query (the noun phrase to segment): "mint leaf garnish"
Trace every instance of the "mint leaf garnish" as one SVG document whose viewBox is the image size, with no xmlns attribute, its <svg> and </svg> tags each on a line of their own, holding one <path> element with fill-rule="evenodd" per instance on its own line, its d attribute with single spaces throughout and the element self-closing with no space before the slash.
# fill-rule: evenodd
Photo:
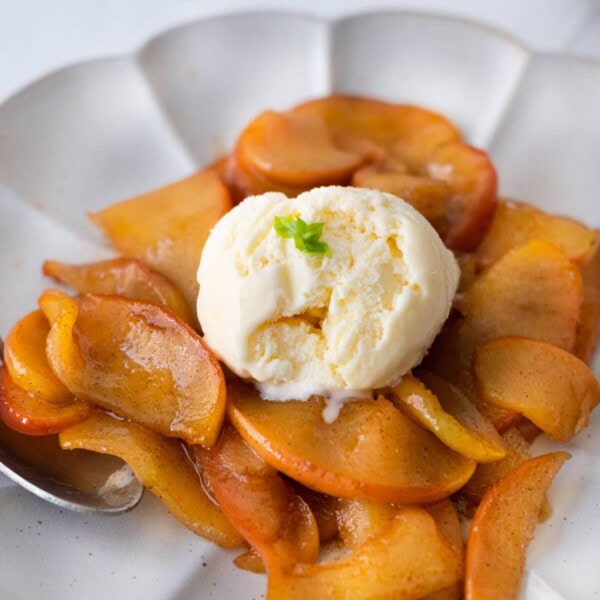
<svg viewBox="0 0 600 600">
<path fill-rule="evenodd" d="M 314 223 L 308 224 L 299 217 L 275 217 L 273 226 L 277 234 L 283 238 L 293 238 L 296 248 L 308 254 L 315 255 L 329 255 L 331 252 L 330 247 L 324 242 L 320 240 L 325 223 Z"/>
</svg>

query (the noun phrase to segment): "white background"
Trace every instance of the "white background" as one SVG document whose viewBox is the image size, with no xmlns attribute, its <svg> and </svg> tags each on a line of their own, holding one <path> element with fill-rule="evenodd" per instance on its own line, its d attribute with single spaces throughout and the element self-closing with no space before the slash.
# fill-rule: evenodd
<svg viewBox="0 0 600 600">
<path fill-rule="evenodd" d="M 30 81 L 48 72 L 77 61 L 130 52 L 159 31 L 202 17 L 239 11 L 274 9 L 330 17 L 388 8 L 455 15 L 486 23 L 512 34 L 534 50 L 552 52 L 563 52 L 600 58 L 600 0 L 297 0 L 8 0 L 0 0 L 0 102 Z"/>
</svg>

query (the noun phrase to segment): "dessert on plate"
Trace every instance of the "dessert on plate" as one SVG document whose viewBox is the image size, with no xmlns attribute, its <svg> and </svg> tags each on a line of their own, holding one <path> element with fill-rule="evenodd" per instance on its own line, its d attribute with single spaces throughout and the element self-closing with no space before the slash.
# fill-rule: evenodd
<svg viewBox="0 0 600 600">
<path fill-rule="evenodd" d="M 561 451 L 530 458 L 529 445 L 539 433 L 567 443 L 582 430 L 600 399 L 600 385 L 588 367 L 600 330 L 600 245 L 598 232 L 566 217 L 550 215 L 524 203 L 498 199 L 496 170 L 487 154 L 466 144 L 452 122 L 423 108 L 352 97 L 334 96 L 306 102 L 282 113 L 261 113 L 242 131 L 232 153 L 179 182 L 105 208 L 89 217 L 109 238 L 119 257 L 83 266 L 47 260 L 43 273 L 73 292 L 50 287 L 39 299 L 39 309 L 20 320 L 7 336 L 0 376 L 0 416 L 7 426 L 25 436 L 52 436 L 54 453 L 83 449 L 120 456 L 181 523 L 223 548 L 240 548 L 234 562 L 241 568 L 267 573 L 267 598 L 515 598 L 528 545 L 540 516 L 547 512 L 546 492 L 569 454 Z M 472 518 L 465 545 L 460 524 Z"/>
</svg>

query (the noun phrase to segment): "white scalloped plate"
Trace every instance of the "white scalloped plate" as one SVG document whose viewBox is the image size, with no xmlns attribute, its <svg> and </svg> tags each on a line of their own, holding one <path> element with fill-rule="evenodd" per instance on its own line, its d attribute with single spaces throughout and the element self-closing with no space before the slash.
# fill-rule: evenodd
<svg viewBox="0 0 600 600">
<path fill-rule="evenodd" d="M 454 19 L 399 13 L 364 15 L 330 23 L 285 14 L 261 13 L 213 18 L 170 31 L 150 41 L 134 55 L 89 62 L 46 76 L 0 106 L 0 334 L 34 305 L 45 284 L 39 269 L 43 258 L 81 261 L 108 254 L 109 250 L 87 222 L 85 212 L 187 175 L 233 143 L 237 132 L 254 115 L 267 108 L 282 109 L 307 98 L 337 91 L 421 104 L 443 112 L 459 124 L 470 141 L 488 148 L 499 170 L 501 192 L 580 219 L 597 228 L 600 224 L 600 64 L 559 56 L 533 55 L 515 40 L 487 28 Z M 230 554 L 207 544 L 174 521 L 148 493 L 135 511 L 118 517 L 67 515 L 0 478 L 0 597 L 9 600 L 53 599 L 178 600 L 209 598 L 249 600 L 264 595 L 265 579 L 233 568 Z M 554 515 L 538 528 L 530 549 L 522 597 L 529 599 L 589 600 L 600 595 L 600 412 L 568 448 L 574 456 L 558 477 L 550 495 Z M 535 444 L 538 452 L 559 446 L 543 439 Z"/>
</svg>

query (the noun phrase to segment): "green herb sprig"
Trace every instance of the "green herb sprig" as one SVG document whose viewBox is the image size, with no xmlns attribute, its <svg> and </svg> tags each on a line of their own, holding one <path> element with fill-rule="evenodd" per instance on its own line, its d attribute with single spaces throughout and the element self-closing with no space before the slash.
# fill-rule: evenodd
<svg viewBox="0 0 600 600">
<path fill-rule="evenodd" d="M 324 227 L 324 223 L 314 223 L 308 224 L 299 217 L 275 217 L 273 226 L 277 234 L 283 238 L 293 238 L 296 248 L 308 254 L 315 255 L 331 255 L 331 248 L 324 242 L 320 240 Z"/>
</svg>

